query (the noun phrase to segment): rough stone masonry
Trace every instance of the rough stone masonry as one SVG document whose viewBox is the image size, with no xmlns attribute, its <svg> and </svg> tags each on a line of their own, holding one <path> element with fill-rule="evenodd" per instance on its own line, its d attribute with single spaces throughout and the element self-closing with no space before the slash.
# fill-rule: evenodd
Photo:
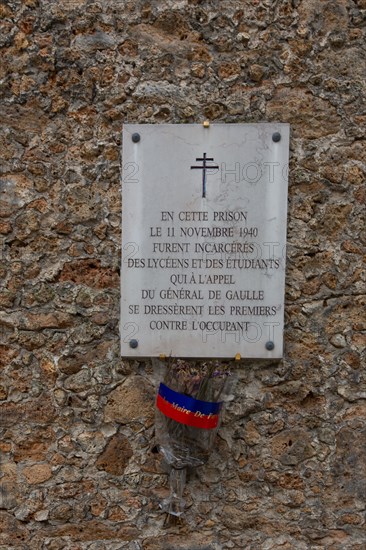
<svg viewBox="0 0 366 550">
<path fill-rule="evenodd" d="M 0 488 L 0 550 L 194 550 L 290 550 L 362 550 L 365 546 L 366 443 L 365 330 L 365 72 L 365 0 L 207 0 L 125 0 L 0 0 L 1 239 Z M 167 475 L 153 446 L 154 390 L 150 366 L 119 359 L 119 309 L 121 129 L 124 122 L 200 122 L 205 119 L 222 122 L 282 121 L 291 123 L 291 150 L 284 360 L 271 364 L 255 361 L 240 368 L 235 400 L 229 407 L 209 464 L 192 475 L 187 488 L 187 518 L 181 525 L 166 528 L 158 504 L 167 493 Z"/>
</svg>

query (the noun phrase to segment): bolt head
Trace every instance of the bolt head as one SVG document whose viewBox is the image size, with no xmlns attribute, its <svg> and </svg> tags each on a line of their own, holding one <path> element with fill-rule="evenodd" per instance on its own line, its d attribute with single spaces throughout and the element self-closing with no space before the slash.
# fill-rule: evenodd
<svg viewBox="0 0 366 550">
<path fill-rule="evenodd" d="M 139 133 L 133 133 L 132 136 L 132 140 L 134 143 L 138 143 L 140 141 L 141 137 Z"/>
<path fill-rule="evenodd" d="M 274 134 L 273 132 L 272 138 L 273 142 L 279 142 L 281 139 L 281 134 L 279 132 L 275 132 Z"/>
<path fill-rule="evenodd" d="M 272 351 L 274 348 L 275 347 L 274 342 L 270 341 L 269 341 L 267 342 L 266 342 L 265 346 L 268 351 Z"/>
<path fill-rule="evenodd" d="M 130 347 L 133 349 L 137 348 L 138 346 L 138 340 L 134 339 L 131 339 L 129 343 Z"/>
</svg>

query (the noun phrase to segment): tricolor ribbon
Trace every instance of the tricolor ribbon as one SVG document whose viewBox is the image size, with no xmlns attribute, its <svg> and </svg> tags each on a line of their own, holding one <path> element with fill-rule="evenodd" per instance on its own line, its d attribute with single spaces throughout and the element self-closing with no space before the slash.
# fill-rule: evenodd
<svg viewBox="0 0 366 550">
<path fill-rule="evenodd" d="M 180 423 L 199 428 L 208 429 L 215 428 L 218 424 L 220 411 L 222 407 L 222 402 L 217 403 L 198 400 L 184 394 L 179 393 L 169 388 L 165 384 L 161 383 L 158 392 L 156 404 L 158 409 L 166 416 Z"/>
</svg>

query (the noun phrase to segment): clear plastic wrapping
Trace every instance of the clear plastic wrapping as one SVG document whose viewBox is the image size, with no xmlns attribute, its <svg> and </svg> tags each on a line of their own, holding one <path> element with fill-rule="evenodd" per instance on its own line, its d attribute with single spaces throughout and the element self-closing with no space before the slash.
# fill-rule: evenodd
<svg viewBox="0 0 366 550">
<path fill-rule="evenodd" d="M 170 481 L 171 494 L 168 500 L 163 504 L 163 509 L 170 514 L 180 516 L 183 512 L 184 507 L 183 494 L 187 467 L 195 467 L 203 465 L 208 459 L 214 444 L 222 416 L 225 402 L 231 400 L 233 387 L 236 378 L 229 364 L 218 362 L 196 362 L 177 359 L 170 359 L 165 361 L 154 360 L 155 373 L 158 383 L 156 409 L 156 441 L 159 446 L 160 451 L 171 468 Z"/>
</svg>

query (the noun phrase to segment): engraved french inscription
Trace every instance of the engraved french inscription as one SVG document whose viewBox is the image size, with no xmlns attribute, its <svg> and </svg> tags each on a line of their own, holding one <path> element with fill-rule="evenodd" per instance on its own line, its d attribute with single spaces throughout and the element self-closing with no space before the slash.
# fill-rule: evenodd
<svg viewBox="0 0 366 550">
<path fill-rule="evenodd" d="M 207 128 L 200 125 L 125 125 L 123 131 L 121 313 L 121 356 L 139 358 L 160 356 L 203 358 L 231 358 L 239 353 L 242 358 L 281 358 L 283 353 L 283 334 L 289 132 L 288 124 L 265 123 L 261 124 L 212 124 Z M 276 132 L 282 135 L 278 143 L 271 138 Z M 131 140 L 134 133 L 141 135 L 138 143 Z"/>
</svg>

